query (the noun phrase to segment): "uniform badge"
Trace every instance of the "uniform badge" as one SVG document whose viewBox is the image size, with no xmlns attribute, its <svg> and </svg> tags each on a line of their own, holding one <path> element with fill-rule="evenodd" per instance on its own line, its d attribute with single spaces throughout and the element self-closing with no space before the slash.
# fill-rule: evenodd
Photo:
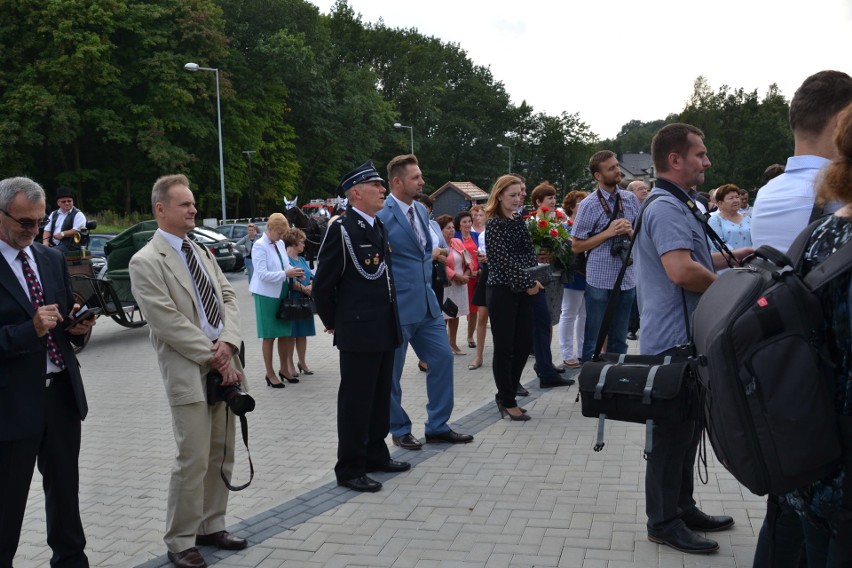
<svg viewBox="0 0 852 568">
<path fill-rule="evenodd" d="M 365 224 L 363 221 L 359 219 L 357 222 L 358 226 L 363 229 L 366 229 Z"/>
</svg>

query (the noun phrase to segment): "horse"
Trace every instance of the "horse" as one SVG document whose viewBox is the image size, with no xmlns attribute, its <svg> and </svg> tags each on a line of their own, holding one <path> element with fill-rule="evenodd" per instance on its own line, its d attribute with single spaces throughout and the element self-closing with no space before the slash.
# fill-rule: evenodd
<svg viewBox="0 0 852 568">
<path fill-rule="evenodd" d="M 327 210 L 322 209 L 320 213 L 316 213 L 310 216 L 306 215 L 302 209 L 298 207 L 298 197 L 290 201 L 284 196 L 285 216 L 292 227 L 299 228 L 305 233 L 306 237 L 305 248 L 303 254 L 313 268 L 317 255 L 328 225 L 329 217 Z"/>
</svg>

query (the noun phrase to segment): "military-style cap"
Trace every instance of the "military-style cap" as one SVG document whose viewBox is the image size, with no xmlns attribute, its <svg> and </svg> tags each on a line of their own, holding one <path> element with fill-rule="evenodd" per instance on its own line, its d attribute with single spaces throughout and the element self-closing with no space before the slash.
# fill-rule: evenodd
<svg viewBox="0 0 852 568">
<path fill-rule="evenodd" d="M 336 194 L 340 197 L 345 197 L 345 192 L 354 186 L 363 183 L 375 181 L 385 182 L 381 177 L 371 161 L 368 161 L 347 173 L 341 178 L 341 182 L 336 189 Z"/>
</svg>

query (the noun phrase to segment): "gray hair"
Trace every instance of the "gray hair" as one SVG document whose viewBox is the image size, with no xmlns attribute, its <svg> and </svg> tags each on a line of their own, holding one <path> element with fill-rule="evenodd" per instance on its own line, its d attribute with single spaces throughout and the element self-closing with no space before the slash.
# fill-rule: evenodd
<svg viewBox="0 0 852 568">
<path fill-rule="evenodd" d="M 31 203 L 47 200 L 43 189 L 38 183 L 27 177 L 14 177 L 3 179 L 0 183 L 0 209 L 8 210 L 10 204 L 16 197 L 18 193 L 24 193 L 27 200 Z"/>
<path fill-rule="evenodd" d="M 174 185 L 183 185 L 189 188 L 189 180 L 185 175 L 179 174 L 174 175 L 169 175 L 158 178 L 153 186 L 151 196 L 152 212 L 158 202 L 164 203 L 168 203 L 169 191 Z"/>
</svg>

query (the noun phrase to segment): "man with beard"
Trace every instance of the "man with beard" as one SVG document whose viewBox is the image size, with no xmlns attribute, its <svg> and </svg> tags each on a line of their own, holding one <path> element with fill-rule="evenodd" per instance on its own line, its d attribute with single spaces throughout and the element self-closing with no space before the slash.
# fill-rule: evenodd
<svg viewBox="0 0 852 568">
<path fill-rule="evenodd" d="M 586 271 L 587 286 L 585 291 L 586 317 L 582 361 L 589 361 L 593 355 L 609 298 L 633 234 L 633 224 L 639 212 L 639 202 L 633 193 L 617 188 L 622 176 L 616 155 L 610 151 L 604 150 L 595 153 L 590 159 L 589 168 L 599 187 L 579 204 L 575 218 L 572 233 L 572 248 L 575 253 L 588 252 Z M 607 352 L 623 354 L 627 352 L 626 336 L 632 304 L 636 294 L 634 268 L 628 266 L 623 282 L 617 308 L 607 331 Z"/>
<path fill-rule="evenodd" d="M 409 342 L 419 358 L 426 361 L 427 419 L 425 426 L 425 440 L 431 443 L 468 443 L 473 441 L 473 436 L 454 432 L 448 424 L 454 405 L 453 380 L 453 355 L 449 348 L 440 306 L 431 286 L 433 246 L 426 209 L 415 200 L 425 184 L 417 159 L 413 154 L 394 157 L 387 166 L 391 195 L 385 200 L 385 207 L 376 214 L 386 227 L 393 260 L 391 271 L 397 288 L 400 324 L 402 331 L 402 343 L 395 351 L 390 410 L 390 431 L 394 444 L 407 450 L 421 450 L 422 444 L 412 433 L 412 424 L 401 403 L 401 376 Z"/>
<path fill-rule="evenodd" d="M 644 355 L 675 355 L 688 342 L 691 317 L 701 295 L 717 277 L 714 269 L 728 266 L 721 255 L 710 251 L 704 224 L 680 198 L 694 201 L 692 188 L 704 182 L 704 170 L 710 167 L 702 131 L 690 124 L 668 124 L 655 134 L 652 143 L 653 162 L 659 179 L 642 214 L 642 224 L 634 247 L 639 295 L 639 308 L 644 331 L 640 339 L 640 353 Z M 695 533 L 724 530 L 735 524 L 729 516 L 710 516 L 697 509 L 693 495 L 693 468 L 700 435 L 696 418 L 677 426 L 653 426 L 654 448 L 647 461 L 645 486 L 648 539 L 686 553 L 706 554 L 718 550 L 718 544 Z M 751 253 L 750 247 L 733 251 L 738 260 Z"/>
</svg>

